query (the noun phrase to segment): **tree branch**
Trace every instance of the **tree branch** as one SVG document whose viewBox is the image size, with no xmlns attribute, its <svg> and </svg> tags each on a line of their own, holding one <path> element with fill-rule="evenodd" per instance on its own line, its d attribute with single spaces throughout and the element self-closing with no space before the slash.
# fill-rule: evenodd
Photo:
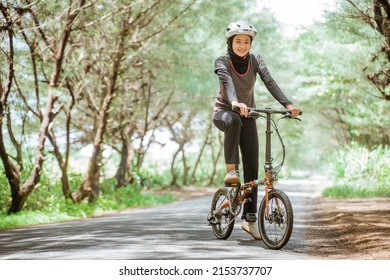
<svg viewBox="0 0 390 280">
<path fill-rule="evenodd" d="M 6 22 L 6 31 L 7 29 L 9 44 L 8 42 L 9 48 L 9 55 L 7 56 L 8 68 L 8 79 L 7 84 L 5 90 L 2 89 L 2 93 L 0 101 L 3 106 L 4 106 L 7 101 L 9 93 L 10 93 L 12 87 L 12 83 L 14 78 L 14 47 L 13 36 L 14 36 L 12 28 L 13 21 L 10 14 L 9 9 L 10 8 L 5 7 L 1 2 L 0 5 L 0 10 Z M 0 112 L 0 117 L 2 117 L 2 112 Z"/>
<path fill-rule="evenodd" d="M 132 46 L 136 46 L 143 42 L 144 42 L 154 37 L 159 34 L 165 30 L 174 22 L 181 16 L 190 9 L 190 7 L 198 0 L 194 0 L 189 4 L 178 14 L 170 20 L 164 25 L 158 29 L 153 32 L 149 35 L 143 38 L 137 42 L 132 43 Z"/>
</svg>

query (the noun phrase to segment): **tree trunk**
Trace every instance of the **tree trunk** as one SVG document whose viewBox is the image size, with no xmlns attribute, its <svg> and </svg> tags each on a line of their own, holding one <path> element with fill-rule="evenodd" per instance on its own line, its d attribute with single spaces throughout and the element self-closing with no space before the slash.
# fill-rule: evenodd
<svg viewBox="0 0 390 280">
<path fill-rule="evenodd" d="M 63 30 L 62 35 L 57 48 L 54 54 L 54 67 L 49 84 L 47 102 L 45 113 L 42 118 L 41 125 L 39 131 L 39 136 L 34 165 L 29 177 L 21 187 L 20 184 L 20 178 L 18 173 L 9 161 L 8 156 L 3 145 L 3 137 L 0 138 L 2 142 L 1 147 L 2 158 L 6 171 L 7 177 L 10 183 L 12 200 L 9 208 L 8 213 L 15 213 L 21 211 L 29 195 L 34 189 L 39 182 L 43 164 L 45 157 L 44 153 L 46 136 L 48 132 L 49 126 L 58 112 L 54 109 L 54 105 L 58 98 L 55 92 L 55 88 L 57 88 L 63 62 L 65 49 L 71 32 L 71 27 L 84 5 L 85 0 L 79 0 L 79 7 L 74 10 L 69 7 L 65 24 Z M 2 104 L 5 104 L 6 100 L 2 100 Z M 3 116 L 3 112 L 1 112 L 1 116 Z"/>
<path fill-rule="evenodd" d="M 119 61 L 117 60 L 113 66 L 113 71 L 105 97 L 101 108 L 99 114 L 100 117 L 96 134 L 94 139 L 92 156 L 89 161 L 87 173 L 86 177 L 80 188 L 72 194 L 74 202 L 75 201 L 81 202 L 84 198 L 88 197 L 90 203 L 94 203 L 97 199 L 99 195 L 99 175 L 101 163 L 101 156 L 103 148 L 103 138 L 108 118 L 109 110 L 112 99 L 114 94 L 114 90 L 116 78 L 118 73 Z"/>
<path fill-rule="evenodd" d="M 212 157 L 211 161 L 213 164 L 212 173 L 210 174 L 210 178 L 208 183 L 209 185 L 213 185 L 214 183 L 215 177 L 217 173 L 217 168 L 222 154 L 223 148 L 222 135 L 220 132 L 218 136 L 219 142 L 219 148 L 216 156 L 214 158 L 213 154 L 214 154 L 212 151 Z M 211 147 L 211 148 L 213 152 L 213 147 Z"/>
<path fill-rule="evenodd" d="M 196 181 L 196 172 L 202 156 L 205 149 L 208 144 L 211 135 L 212 125 L 212 119 L 210 118 L 209 117 L 210 121 L 209 125 L 206 131 L 206 135 L 205 135 L 203 143 L 198 155 L 196 162 L 193 169 L 191 178 L 191 182 L 193 185 Z"/>
<path fill-rule="evenodd" d="M 182 156 L 183 170 L 183 184 L 184 186 L 188 184 L 188 176 L 190 168 L 187 163 L 187 160 L 185 154 L 184 145 L 181 151 Z"/>
<path fill-rule="evenodd" d="M 48 129 L 49 125 L 53 119 L 55 115 L 53 112 L 54 104 L 57 99 L 56 95 L 54 93 L 54 88 L 51 82 L 49 89 L 48 102 L 46 108 L 46 113 L 43 117 L 40 129 L 39 134 L 38 146 L 35 158 L 35 162 L 31 173 L 29 177 L 20 189 L 19 184 L 15 184 L 11 185 L 12 200 L 8 213 L 15 213 L 21 211 L 26 200 L 29 195 L 33 190 L 38 183 L 40 179 L 40 175 L 42 170 L 42 166 L 45 158 L 44 153 L 46 136 Z"/>
<path fill-rule="evenodd" d="M 0 154 L 3 164 L 5 172 L 5 174 L 8 180 L 11 190 L 11 205 L 8 210 L 8 213 L 13 213 L 18 212 L 21 207 L 20 203 L 21 199 L 19 198 L 20 182 L 20 173 L 16 166 L 14 166 L 10 160 L 5 148 L 4 143 L 4 141 L 2 129 L 0 129 Z M 2 111 L 2 106 L 1 105 L 0 110 Z"/>
<path fill-rule="evenodd" d="M 88 196 L 89 203 L 95 203 L 99 196 L 99 184 L 101 161 L 103 146 L 103 139 L 109 115 L 109 111 L 112 100 L 114 96 L 116 83 L 119 74 L 121 62 L 125 52 L 126 41 L 130 32 L 129 15 L 122 20 L 121 32 L 118 37 L 120 41 L 112 59 L 112 70 L 108 82 L 107 88 L 103 102 L 99 112 L 99 117 L 97 130 L 94 139 L 92 156 L 89 161 L 86 177 L 79 189 L 72 194 L 74 201 L 80 202 Z"/>
<path fill-rule="evenodd" d="M 115 176 L 117 180 L 116 188 L 119 188 L 131 183 L 134 179 L 132 175 L 131 168 L 131 161 L 133 156 L 132 149 L 131 136 L 134 130 L 133 128 L 130 128 L 130 125 L 127 125 L 121 132 L 122 147 L 121 150 L 121 158 L 119 166 Z"/>
<path fill-rule="evenodd" d="M 180 152 L 180 146 L 173 156 L 171 164 L 171 173 L 172 177 L 171 186 L 175 188 L 177 188 L 179 187 L 178 180 L 178 176 L 175 169 L 175 165 L 176 159 L 178 155 Z"/>
<path fill-rule="evenodd" d="M 62 155 L 57 144 L 53 133 L 49 132 L 48 137 L 54 149 L 54 153 L 59 165 L 61 171 L 61 175 L 62 191 L 65 198 L 66 199 L 72 199 L 71 192 L 69 186 L 69 182 L 67 173 L 68 165 L 66 160 L 64 160 Z"/>
</svg>

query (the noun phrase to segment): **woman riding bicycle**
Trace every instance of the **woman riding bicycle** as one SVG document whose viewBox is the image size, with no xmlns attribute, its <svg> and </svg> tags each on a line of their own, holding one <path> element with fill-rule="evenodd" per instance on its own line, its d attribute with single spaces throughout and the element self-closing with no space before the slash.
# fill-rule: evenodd
<svg viewBox="0 0 390 280">
<path fill-rule="evenodd" d="M 257 180 L 259 166 L 258 159 L 259 153 L 257 129 L 255 119 L 248 117 L 248 107 L 255 107 L 254 92 L 255 81 L 258 74 L 268 90 L 277 101 L 291 112 L 292 117 L 296 117 L 300 111 L 285 95 L 273 79 L 260 55 L 250 53 L 251 44 L 257 33 L 256 29 L 249 23 L 242 21 L 236 21 L 229 24 L 225 32 L 228 54 L 216 59 L 214 72 L 219 76 L 220 92 L 217 98 L 213 112 L 213 122 L 217 128 L 224 132 L 224 151 L 227 175 L 224 180 L 224 184 L 236 184 L 240 183 L 239 172 L 239 147 L 241 151 L 244 177 L 245 182 Z M 251 193 L 249 202 L 244 205 L 244 221 L 242 228 L 254 238 L 260 240 L 261 238 L 256 222 L 257 202 L 257 187 Z"/>
</svg>

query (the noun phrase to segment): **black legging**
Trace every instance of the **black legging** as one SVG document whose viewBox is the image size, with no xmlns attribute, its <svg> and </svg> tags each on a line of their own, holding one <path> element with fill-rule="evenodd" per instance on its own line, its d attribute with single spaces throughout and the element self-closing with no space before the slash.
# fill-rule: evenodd
<svg viewBox="0 0 390 280">
<path fill-rule="evenodd" d="M 258 172 L 259 164 L 258 160 L 259 152 L 258 136 L 257 131 L 256 120 L 252 118 L 247 118 L 241 117 L 237 112 L 222 110 L 221 109 L 213 114 L 213 122 L 217 128 L 224 132 L 224 152 L 226 164 L 234 164 L 238 165 L 240 161 L 239 156 L 239 147 L 240 147 L 243 165 L 244 181 L 247 182 L 259 179 L 258 178 Z M 252 215 L 257 213 L 257 187 L 253 189 L 253 190 L 250 196 L 251 202 L 245 204 L 244 211 L 246 221 L 255 221 Z"/>
</svg>

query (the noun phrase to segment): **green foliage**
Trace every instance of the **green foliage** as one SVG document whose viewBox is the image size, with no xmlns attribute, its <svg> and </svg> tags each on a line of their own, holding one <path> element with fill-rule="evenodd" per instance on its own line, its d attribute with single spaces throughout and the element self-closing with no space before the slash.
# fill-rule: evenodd
<svg viewBox="0 0 390 280">
<path fill-rule="evenodd" d="M 345 15 L 341 15 L 341 11 L 333 13 L 329 13 L 325 23 L 318 22 L 294 40 L 292 46 L 296 51 L 291 59 L 299 66 L 293 69 L 296 78 L 293 83 L 301 94 L 298 101 L 316 108 L 317 112 L 323 114 L 325 118 L 322 125 L 332 125 L 326 138 L 333 138 L 337 140 L 339 145 L 345 145 L 353 141 L 369 147 L 380 145 L 388 145 L 390 141 L 390 132 L 387 128 L 390 124 L 388 117 L 390 103 L 378 98 L 378 91 L 367 77 L 367 66 L 372 64 L 372 58 L 369 54 L 380 48 L 380 40 L 375 40 L 375 32 L 363 23 Z M 320 135 L 325 132 L 319 127 L 313 131 Z"/>
<path fill-rule="evenodd" d="M 137 169 L 133 170 L 132 173 L 134 177 L 134 184 L 138 186 L 138 188 L 152 189 L 158 189 L 163 188 L 169 185 L 171 179 L 171 175 L 169 171 L 163 169 L 157 164 L 152 163 L 145 168 Z"/>
<path fill-rule="evenodd" d="M 139 186 L 129 185 L 116 189 L 111 186 L 106 185 L 102 187 L 102 193 L 97 204 L 98 204 L 97 208 L 103 211 L 114 210 L 119 210 L 129 208 L 145 207 L 154 206 L 171 202 L 175 199 L 168 193 L 163 193 L 160 195 L 153 194 L 153 192 L 145 192 L 141 191 Z"/>
<path fill-rule="evenodd" d="M 344 148 L 335 153 L 330 161 L 333 181 L 333 186 L 323 191 L 323 195 L 327 196 L 344 197 L 379 197 L 383 196 L 390 197 L 390 149 L 388 146 L 384 147 L 380 146 L 370 149 L 355 144 Z"/>
<path fill-rule="evenodd" d="M 8 181 L 5 175 L 4 170 L 2 167 L 1 163 L 0 166 L 0 213 L 4 212 L 7 210 L 7 206 L 8 206 L 11 200 L 11 196 L 10 189 L 8 185 Z"/>
<path fill-rule="evenodd" d="M 22 226 L 55 222 L 74 219 L 75 217 L 70 216 L 64 213 L 56 213 L 44 211 L 33 211 L 35 212 L 27 211 L 23 211 L 15 214 L 8 215 L 0 212 L 0 230 L 5 229 Z"/>
<path fill-rule="evenodd" d="M 78 204 L 76 204 L 69 200 L 65 200 L 61 188 L 61 183 L 58 179 L 58 171 L 53 164 L 46 164 L 41 176 L 40 183 L 28 198 L 24 208 L 20 213 L 9 215 L 6 214 L 10 201 L 10 191 L 7 179 L 3 170 L 0 170 L 0 229 L 4 229 L 12 227 L 55 222 L 90 217 L 103 214 L 107 211 L 120 210 L 131 208 L 154 206 L 171 202 L 175 200 L 169 192 L 164 192 L 158 191 L 164 186 L 168 184 L 166 174 L 159 174 L 157 169 L 152 168 L 147 170 L 144 169 L 134 172 L 134 183 L 118 189 L 115 188 L 116 182 L 116 178 L 104 180 L 101 184 L 101 194 L 96 204 L 92 205 L 84 201 Z M 69 175 L 69 183 L 71 191 L 77 189 L 82 183 L 85 175 L 71 172 Z M 51 159 L 47 157 L 48 163 Z"/>
<path fill-rule="evenodd" d="M 145 192 L 141 190 L 141 186 L 137 184 L 129 185 L 115 190 L 115 178 L 102 182 L 101 187 L 101 194 L 97 202 L 93 205 L 83 202 L 76 204 L 69 200 L 64 200 L 61 192 L 59 182 L 51 186 L 48 180 L 46 186 L 42 184 L 30 197 L 23 211 L 16 214 L 8 215 L 5 213 L 6 209 L 1 209 L 0 216 L 0 229 L 4 229 L 12 227 L 55 222 L 96 216 L 101 215 L 108 211 L 128 209 L 128 208 L 149 207 L 172 202 L 177 199 L 167 192 L 151 191 Z M 72 175 L 72 179 L 71 186 L 80 183 L 80 176 Z M 1 197 L 1 205 L 8 205 L 9 196 L 5 195 Z M 1 191 L 5 190 L 1 184 Z"/>
</svg>

